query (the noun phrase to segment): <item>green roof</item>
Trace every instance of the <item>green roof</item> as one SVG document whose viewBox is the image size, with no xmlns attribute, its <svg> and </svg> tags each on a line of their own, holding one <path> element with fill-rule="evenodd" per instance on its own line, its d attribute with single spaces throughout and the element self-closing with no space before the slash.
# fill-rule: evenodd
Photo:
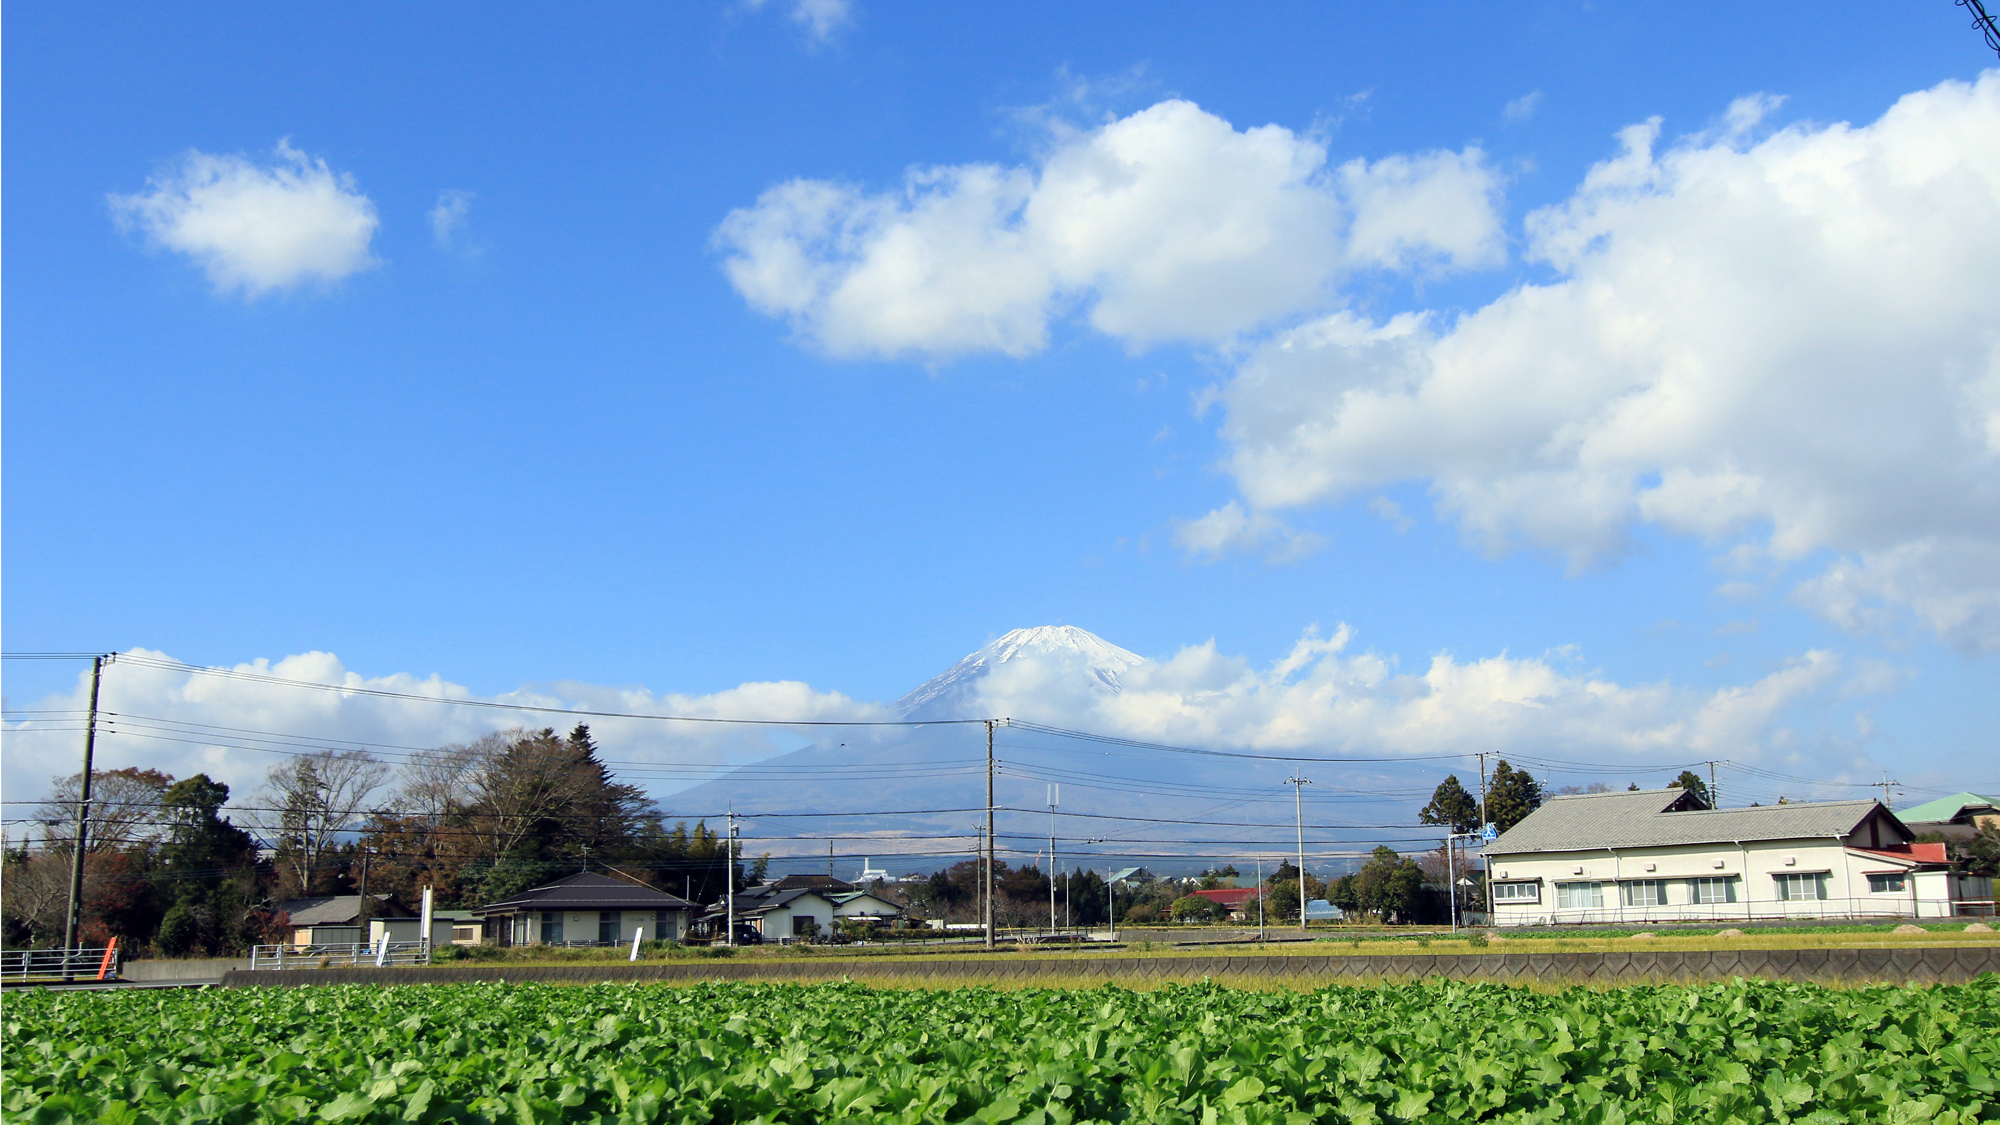
<svg viewBox="0 0 2000 1125">
<path fill-rule="evenodd" d="M 1987 806 L 2000 809 L 2000 798 L 1984 796 L 1968 792 L 1962 792 L 1954 795 L 1937 799 L 1905 809 L 1896 810 L 1897 818 L 1907 823 L 1938 823 L 1953 820 L 1966 806 Z"/>
</svg>

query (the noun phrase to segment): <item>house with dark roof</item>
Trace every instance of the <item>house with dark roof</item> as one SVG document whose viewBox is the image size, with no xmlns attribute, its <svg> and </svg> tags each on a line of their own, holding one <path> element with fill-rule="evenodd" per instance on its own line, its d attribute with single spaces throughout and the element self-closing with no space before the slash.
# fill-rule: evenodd
<svg viewBox="0 0 2000 1125">
<path fill-rule="evenodd" d="M 1701 921 L 1725 922 L 1807 918 L 1940 917 L 1993 911 L 1991 879 L 1963 876 L 1948 862 L 1943 844 L 1916 844 L 1911 829 L 1877 800 L 1849 800 L 1710 810 L 1691 792 L 1672 788 L 1553 797 L 1484 849 L 1497 925 Z"/>
<path fill-rule="evenodd" d="M 802 938 L 831 933 L 837 920 L 860 919 L 876 923 L 890 923 L 903 915 L 901 906 L 827 875 L 790 875 L 740 891 L 735 895 L 734 908 L 736 923 L 752 927 L 766 942 Z M 726 926 L 727 903 L 718 901 L 700 919 L 706 933 L 720 933 Z"/>
<path fill-rule="evenodd" d="M 632 880 L 583 871 L 473 910 L 481 920 L 483 942 L 505 946 L 532 945 L 625 944 L 638 935 L 648 940 L 677 940 L 684 934 L 697 907 L 686 900 Z"/>
<path fill-rule="evenodd" d="M 288 916 L 292 932 L 290 943 L 296 946 L 354 944 L 371 940 L 364 934 L 361 895 L 302 897 L 279 902 L 274 909 Z M 367 921 L 417 919 L 416 912 L 389 895 L 368 895 Z"/>
</svg>

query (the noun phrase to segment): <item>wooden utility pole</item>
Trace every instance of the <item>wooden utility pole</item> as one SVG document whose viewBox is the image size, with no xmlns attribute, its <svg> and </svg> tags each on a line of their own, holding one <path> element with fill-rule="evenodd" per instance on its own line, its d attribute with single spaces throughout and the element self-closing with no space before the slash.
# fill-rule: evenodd
<svg viewBox="0 0 2000 1125">
<path fill-rule="evenodd" d="M 103 666 L 106 658 L 102 655 L 93 657 L 92 676 L 76 817 L 76 828 L 73 844 L 72 868 L 64 937 L 65 961 L 64 980 L 70 980 L 68 951 L 76 948 L 78 935 L 83 883 L 93 765 L 95 728 Z"/>
</svg>

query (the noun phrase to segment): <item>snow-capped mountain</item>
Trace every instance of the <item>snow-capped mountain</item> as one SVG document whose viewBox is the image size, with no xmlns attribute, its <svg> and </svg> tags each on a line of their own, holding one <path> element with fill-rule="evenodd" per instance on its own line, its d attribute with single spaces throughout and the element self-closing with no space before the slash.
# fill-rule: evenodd
<svg viewBox="0 0 2000 1125">
<path fill-rule="evenodd" d="M 976 651 L 899 700 L 897 707 L 906 718 L 931 719 L 984 716 L 978 705 L 983 685 L 1010 662 L 1025 659 L 1061 668 L 1094 692 L 1116 694 L 1122 690 L 1121 677 L 1146 659 L 1075 626 L 1043 626 L 1010 631 Z"/>
</svg>

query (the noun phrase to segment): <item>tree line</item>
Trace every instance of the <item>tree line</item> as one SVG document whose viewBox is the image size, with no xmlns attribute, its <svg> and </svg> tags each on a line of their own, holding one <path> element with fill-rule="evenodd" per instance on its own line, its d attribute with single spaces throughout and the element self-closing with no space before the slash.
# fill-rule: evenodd
<svg viewBox="0 0 2000 1125">
<path fill-rule="evenodd" d="M 713 902 L 746 873 L 729 862 L 727 843 L 704 823 L 666 825 L 659 807 L 635 786 L 616 780 L 585 724 L 562 737 L 552 729 L 499 731 L 475 741 L 418 752 L 396 767 L 362 750 L 328 750 L 290 757 L 271 768 L 249 800 L 230 808 L 231 788 L 203 773 L 181 779 L 151 768 L 92 772 L 91 814 L 85 836 L 80 942 L 100 946 L 115 936 L 134 953 L 228 955 L 283 938 L 290 924 L 281 904 L 318 895 L 392 894 L 411 904 L 429 886 L 443 909 L 496 901 L 574 871 L 612 869 L 699 903 Z M 67 908 L 80 774 L 57 778 L 35 817 L 39 836 L 6 849 L 0 891 L 0 941 L 12 949 L 60 943 Z"/>
</svg>

